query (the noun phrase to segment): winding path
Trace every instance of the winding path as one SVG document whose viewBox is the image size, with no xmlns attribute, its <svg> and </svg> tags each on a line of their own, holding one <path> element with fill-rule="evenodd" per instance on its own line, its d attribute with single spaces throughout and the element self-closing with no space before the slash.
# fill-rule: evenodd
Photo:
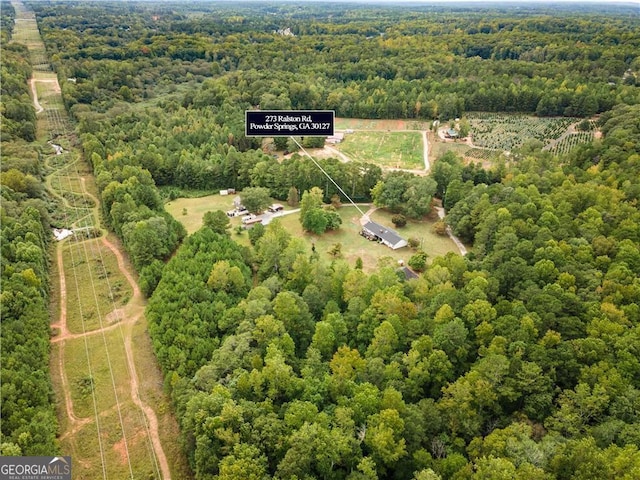
<svg viewBox="0 0 640 480">
<path fill-rule="evenodd" d="M 33 98 L 34 104 L 36 110 L 36 114 L 40 113 L 44 111 L 44 109 L 39 102 L 36 88 L 35 84 L 36 80 L 35 78 L 31 78 L 29 81 L 30 86 Z"/>
<path fill-rule="evenodd" d="M 104 229 L 100 229 L 101 233 L 100 242 L 112 252 L 117 261 L 118 268 L 132 288 L 133 294 L 126 306 L 117 310 L 123 320 L 102 328 L 95 329 L 84 333 L 73 333 L 69 331 L 67 323 L 67 286 L 63 253 L 64 241 L 58 242 L 55 257 L 58 270 L 59 298 L 59 316 L 50 326 L 58 330 L 58 334 L 52 338 L 52 343 L 59 345 L 57 366 L 62 387 L 65 413 L 71 425 L 60 438 L 75 436 L 86 425 L 94 421 L 92 417 L 78 417 L 75 412 L 69 381 L 65 367 L 65 345 L 67 341 L 104 333 L 119 328 L 121 329 L 129 378 L 130 395 L 133 402 L 144 415 L 146 428 L 157 462 L 161 477 L 166 480 L 171 479 L 171 471 L 159 437 L 159 422 L 155 411 L 141 399 L 139 390 L 140 384 L 135 362 L 132 336 L 134 326 L 143 316 L 145 302 L 138 286 L 119 248 L 108 239 Z M 57 95 L 60 91 L 57 79 L 40 79 L 33 77 L 29 81 L 36 113 L 40 114 L 46 110 L 39 102 L 36 82 L 48 83 Z M 58 167 L 47 177 L 46 184 L 48 190 L 61 201 L 65 208 L 82 208 L 73 206 L 52 184 L 51 177 L 63 169 L 72 166 L 76 160 L 63 166 Z M 99 217 L 99 200 L 87 190 L 85 177 L 79 176 L 81 188 L 80 196 L 93 199 L 94 205 L 91 211 L 92 223 L 97 226 Z M 81 459 L 76 459 L 80 464 L 86 463 Z M 13 2 L 20 6 L 21 2 Z M 109 412 L 99 412 L 103 415 Z"/>
<path fill-rule="evenodd" d="M 425 171 L 428 172 L 430 171 L 429 151 L 428 144 L 427 131 L 423 129 L 422 133 L 423 141 L 423 156 L 425 167 Z"/>
<path fill-rule="evenodd" d="M 332 146 L 326 144 L 325 149 L 328 151 L 338 156 L 341 162 L 346 163 L 351 162 L 352 160 L 340 150 Z"/>
<path fill-rule="evenodd" d="M 130 317 L 126 322 L 126 328 L 124 330 L 124 343 L 128 368 L 130 373 L 131 383 L 131 397 L 136 406 L 142 410 L 148 423 L 148 428 L 150 436 L 163 478 L 167 480 L 171 478 L 168 462 L 159 438 L 158 421 L 155 411 L 151 407 L 141 400 L 139 392 L 139 378 L 136 369 L 133 355 L 132 340 L 132 327 L 140 319 L 144 312 L 144 301 L 138 285 L 126 265 L 121 251 L 109 241 L 104 235 L 101 239 L 103 244 L 112 251 L 116 258 L 120 270 L 130 284 L 133 290 L 132 298 L 125 308 L 125 318 Z M 122 323 L 116 323 L 116 325 L 122 325 Z"/>
<path fill-rule="evenodd" d="M 453 233 L 450 226 L 447 226 L 446 229 L 447 234 L 451 240 L 455 243 L 459 250 L 461 255 L 465 256 L 468 252 L 464 245 Z M 435 207 L 439 218 L 444 220 L 445 214 L 445 209 L 442 207 Z"/>
<path fill-rule="evenodd" d="M 130 375 L 130 389 L 132 401 L 143 413 L 146 419 L 147 429 L 162 476 L 166 480 L 171 478 L 170 468 L 159 437 L 158 419 L 154 410 L 141 399 L 139 391 L 139 378 L 135 364 L 132 342 L 132 328 L 140 319 L 144 313 L 144 300 L 138 285 L 128 267 L 120 250 L 107 237 L 102 230 L 101 243 L 113 253 L 117 260 L 118 268 L 132 288 L 133 294 L 126 306 L 121 310 L 123 320 L 102 328 L 96 329 L 83 333 L 71 333 L 67 326 L 67 292 L 62 253 L 63 243 L 59 242 L 56 256 L 59 270 L 60 292 L 60 319 L 51 326 L 59 328 L 60 333 L 52 339 L 52 343 L 63 343 L 68 340 L 78 339 L 103 333 L 120 328 L 122 332 L 125 351 L 127 368 Z M 64 434 L 66 436 L 72 435 L 93 419 L 89 418 L 80 418 L 75 415 L 67 378 L 63 362 L 63 348 L 60 352 L 59 368 L 64 392 L 65 408 L 72 425 L 72 429 Z M 87 190 L 85 177 L 79 177 L 82 190 L 82 195 L 92 199 L 94 203 L 93 214 L 96 219 L 99 206 L 98 199 Z"/>
</svg>

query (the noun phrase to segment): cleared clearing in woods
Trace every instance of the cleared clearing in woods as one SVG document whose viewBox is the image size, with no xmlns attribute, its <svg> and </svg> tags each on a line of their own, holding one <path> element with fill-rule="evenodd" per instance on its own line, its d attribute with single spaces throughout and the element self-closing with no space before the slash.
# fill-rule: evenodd
<svg viewBox="0 0 640 480">
<path fill-rule="evenodd" d="M 56 224 L 78 230 L 77 235 L 57 243 L 52 271 L 52 335 L 51 370 L 60 427 L 60 452 L 73 457 L 73 478 L 188 478 L 189 474 L 185 459 L 177 445 L 178 428 L 162 390 L 162 380 L 146 330 L 145 303 L 136 285 L 131 266 L 121 253 L 122 247 L 115 241 L 109 240 L 99 224 L 99 206 L 93 178 L 75 145 L 74 130 L 64 107 L 57 78 L 49 65 L 34 16 L 21 2 L 13 1 L 18 16 L 13 40 L 28 45 L 34 72 L 30 83 L 37 115 L 37 140 L 42 146 L 46 168 L 50 172 L 45 182 L 47 189 L 60 205 L 60 211 L 51 214 Z"/>
</svg>

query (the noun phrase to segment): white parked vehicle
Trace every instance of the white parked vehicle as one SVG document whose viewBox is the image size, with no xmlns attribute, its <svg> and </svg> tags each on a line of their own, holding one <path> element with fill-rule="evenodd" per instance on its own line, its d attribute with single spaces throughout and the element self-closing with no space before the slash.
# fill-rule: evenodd
<svg viewBox="0 0 640 480">
<path fill-rule="evenodd" d="M 235 209 L 226 212 L 227 216 L 231 217 L 242 216 L 249 214 L 249 213 L 247 209 Z"/>
</svg>

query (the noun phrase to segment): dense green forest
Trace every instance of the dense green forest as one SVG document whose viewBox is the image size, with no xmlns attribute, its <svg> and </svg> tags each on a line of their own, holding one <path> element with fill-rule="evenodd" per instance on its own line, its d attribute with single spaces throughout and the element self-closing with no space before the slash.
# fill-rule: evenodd
<svg viewBox="0 0 640 480">
<path fill-rule="evenodd" d="M 53 405 L 53 394 L 49 372 L 49 244 L 51 239 L 49 210 L 52 206 L 43 193 L 39 151 L 29 142 L 35 139 L 35 112 L 28 90 L 28 80 L 31 74 L 28 52 L 24 45 L 8 43 L 11 37 L 15 13 L 10 3 L 3 1 L 0 6 L 2 11 L 2 44 L 0 48 L 2 85 L 1 90 L 1 129 L 2 171 L 0 175 L 0 197 L 1 277 L 2 291 L 0 295 L 1 343 L 1 405 L 0 455 L 49 455 L 58 452 L 56 441 L 57 422 Z"/>
<path fill-rule="evenodd" d="M 149 330 L 182 430 L 183 443 L 196 478 L 503 479 L 630 479 L 640 477 L 640 210 L 640 88 L 635 84 L 640 64 L 637 12 L 623 7 L 603 9 L 457 9 L 453 7 L 378 7 L 342 4 L 288 4 L 32 2 L 43 38 L 61 82 L 65 104 L 77 121 L 80 142 L 96 176 L 105 222 L 122 238 L 148 295 Z M 338 259 L 329 263 L 274 221 L 250 247 L 238 246 L 224 227 L 210 221 L 191 237 L 163 208 L 163 201 L 189 189 L 264 187 L 276 198 L 286 199 L 291 189 L 322 188 L 327 202 L 336 192 L 312 163 L 298 155 L 282 162 L 263 152 L 259 139 L 244 137 L 243 110 L 257 107 L 334 109 L 339 116 L 448 120 L 474 110 L 591 117 L 596 113 L 603 138 L 559 158 L 526 145 L 505 165 L 486 172 L 450 154 L 436 161 L 430 178 L 384 173 L 376 165 L 323 160 L 322 164 L 352 197 L 419 217 L 431 207 L 418 202 L 393 203 L 409 189 L 440 198 L 448 210 L 447 223 L 474 248 L 470 255 L 433 258 L 418 279 L 408 281 L 385 261 L 371 274 Z M 38 201 L 24 191 L 18 206 Z M 5 244 L 3 240 L 3 310 L 5 291 Z"/>
<path fill-rule="evenodd" d="M 585 115 L 605 110 L 631 91 L 621 86 L 635 77 L 622 78 L 637 50 L 633 19 L 607 17 L 606 29 L 600 14 L 551 18 L 548 11 L 533 17 L 509 12 L 465 12 L 465 21 L 449 10 L 425 12 L 374 9 L 340 5 L 308 7 L 307 15 L 281 6 L 249 5 L 240 9 L 229 4 L 184 6 L 156 5 L 98 6 L 54 3 L 37 7 L 62 80 L 73 78 L 65 87 L 69 105 L 95 103 L 107 108 L 120 99 L 128 100 L 148 97 L 158 84 L 168 88 L 177 83 L 233 72 L 242 74 L 228 76 L 221 89 L 239 85 L 243 102 L 280 105 L 335 108 L 340 116 L 427 117 L 440 116 L 449 119 L 465 110 L 512 110 Z M 274 34 L 287 27 L 294 37 Z"/>
<path fill-rule="evenodd" d="M 261 140 L 244 136 L 244 110 L 250 108 L 328 108 L 343 116 L 434 119 L 448 120 L 468 110 L 525 111 L 545 115 L 589 115 L 607 110 L 619 102 L 638 102 L 636 18 L 592 11 L 579 15 L 567 12 L 553 20 L 546 11 L 465 11 L 464 21 L 455 11 L 443 8 L 421 10 L 373 8 L 332 3 L 330 10 L 319 4 L 299 9 L 279 6 L 196 3 L 192 5 L 133 3 L 125 5 L 108 3 L 36 2 L 33 6 L 47 48 L 61 82 L 65 103 L 79 123 L 83 148 L 94 169 L 102 196 L 105 222 L 120 235 L 138 270 L 157 279 L 158 267 L 145 271 L 156 260 L 167 259 L 184 235 L 180 225 L 163 212 L 154 186 L 166 186 L 164 193 L 171 198 L 178 194 L 175 187 L 208 190 L 254 186 L 267 187 L 273 197 L 285 200 L 292 185 L 301 193 L 316 185 L 323 187 L 326 202 L 337 192 L 312 163 L 298 156 L 282 163 L 260 151 Z M 371 190 L 383 177 L 378 166 L 326 160 L 322 164 L 355 201 L 371 201 Z M 276 140 L 275 148 L 294 150 L 292 143 Z M 470 51 L 470 46 L 484 46 L 482 51 Z M 508 44 L 514 52 L 503 53 Z"/>
<path fill-rule="evenodd" d="M 253 253 L 207 227 L 190 237 L 167 265 L 147 310 L 154 345 L 176 404 L 186 446 L 197 478 L 362 478 L 551 479 L 636 478 L 640 473 L 640 382 L 640 212 L 637 207 L 640 193 L 640 107 L 619 106 L 602 117 L 605 139 L 561 160 L 536 151 L 507 169 L 501 183 L 472 186 L 454 205 L 448 218 L 455 230 L 476 246 L 466 259 L 454 254 L 434 259 L 420 279 L 405 281 L 388 265 L 369 275 L 343 262 L 323 263 L 278 224 L 269 224 Z M 442 179 L 448 195 L 462 179 L 462 166 L 450 158 L 450 175 Z M 250 268 L 258 265 L 262 282 L 252 285 Z"/>
<path fill-rule="evenodd" d="M 303 9 L 259 4 L 238 7 L 226 3 L 185 5 L 150 4 L 107 5 L 46 3 L 34 4 L 45 39 L 63 84 L 67 105 L 80 112 L 87 103 L 104 112 L 120 100 L 129 101 L 152 97 L 159 87 L 176 88 L 174 84 L 210 78 L 205 90 L 184 96 L 183 104 L 218 106 L 222 103 L 259 105 L 263 108 L 333 108 L 338 116 L 373 118 L 416 118 L 449 120 L 469 110 L 534 112 L 540 115 L 587 116 L 608 110 L 618 102 L 636 103 L 635 76 L 624 73 L 638 69 L 637 11 L 628 10 L 615 17 L 596 12 L 580 15 L 550 11 L 464 11 L 464 15 L 449 9 L 388 9 L 339 4 L 312 5 Z"/>
<path fill-rule="evenodd" d="M 13 20 L 15 16 L 15 12 L 10 2 L 1 1 L 1 7 L 0 26 L 2 62 L 0 63 L 2 106 L 0 110 L 0 138 L 2 142 L 20 139 L 31 141 L 35 140 L 35 112 L 29 92 L 28 81 L 31 75 L 31 68 L 27 46 L 17 43 L 9 43 L 13 29 Z"/>
</svg>

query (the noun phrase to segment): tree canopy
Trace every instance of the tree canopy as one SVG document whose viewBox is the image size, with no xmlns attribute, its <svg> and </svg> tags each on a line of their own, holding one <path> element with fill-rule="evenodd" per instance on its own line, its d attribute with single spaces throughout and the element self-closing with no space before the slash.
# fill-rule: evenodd
<svg viewBox="0 0 640 480">
<path fill-rule="evenodd" d="M 1 247 L 0 350 L 2 356 L 0 376 L 1 393 L 0 404 L 0 456 L 39 456 L 60 453 L 56 437 L 58 426 L 49 372 L 50 332 L 49 304 L 50 284 L 49 276 L 51 235 L 49 229 L 56 206 L 46 195 L 42 180 L 41 153 L 37 145 L 30 143 L 36 138 L 35 112 L 29 92 L 28 80 L 32 72 L 27 46 L 14 42 L 8 43 L 13 33 L 15 10 L 8 1 L 0 4 L 1 16 L 0 75 L 2 79 L 0 113 L 0 134 L 2 158 L 0 177 L 0 243 Z"/>
<path fill-rule="evenodd" d="M 40 28 L 61 80 L 66 105 L 78 123 L 79 139 L 97 178 L 105 221 L 122 239 L 150 294 L 148 307 L 149 331 L 182 432 L 182 441 L 196 478 L 453 478 L 634 478 L 639 470 L 640 216 L 639 158 L 638 19 L 622 6 L 606 12 L 594 7 L 581 12 L 532 8 L 468 11 L 459 7 L 305 6 L 294 12 L 281 5 L 103 3 L 34 4 Z M 527 112 L 542 115 L 599 116 L 602 138 L 559 158 L 533 147 L 514 153 L 508 165 L 487 169 L 465 164 L 453 154 L 438 160 L 429 178 L 398 172 L 384 174 L 376 165 L 327 159 L 320 163 L 353 199 L 371 201 L 412 218 L 428 214 L 434 196 L 443 200 L 451 229 L 473 247 L 469 256 L 415 257 L 414 261 L 424 272 L 411 281 L 387 263 L 368 273 L 338 258 L 326 263 L 276 220 L 255 235 L 249 248 L 233 242 L 219 216 L 209 216 L 204 227 L 190 237 L 162 208 L 163 195 L 173 189 L 261 188 L 282 201 L 298 191 L 312 230 L 322 223 L 319 206 L 337 193 L 316 166 L 297 154 L 281 160 L 263 152 L 261 140 L 244 136 L 243 110 L 258 105 L 265 108 L 328 108 L 340 116 L 451 120 L 470 110 Z M 38 217 L 26 169 L 3 173 L 3 216 L 13 209 L 20 221 L 3 222 L 3 253 L 17 265 L 2 269 L 10 284 L 40 294 L 40 241 L 23 231 L 25 223 L 38 231 Z M 27 440 L 53 437 L 46 410 L 29 421 L 4 421 L 4 408 L 22 408 L 3 380 L 3 437 L 9 452 L 39 453 Z M 3 286 L 3 304 L 17 329 L 34 307 Z M 44 352 L 42 335 L 24 365 L 41 372 L 32 362 Z M 47 395 L 15 393 L 36 403 Z M 22 356 L 17 332 L 14 351 Z"/>
<path fill-rule="evenodd" d="M 149 307 L 154 343 L 174 396 L 195 477 L 225 476 L 230 468 L 278 478 L 310 476 L 321 478 L 612 478 L 639 470 L 637 391 L 640 365 L 634 353 L 638 334 L 640 286 L 640 214 L 637 208 L 637 192 L 627 180 L 638 176 L 637 107 L 620 106 L 603 118 L 604 141 L 559 160 L 539 152 L 508 167 L 501 183 L 476 185 L 453 206 L 448 222 L 475 246 L 466 258 L 451 254 L 425 262 L 422 256 L 411 260 L 425 270 L 417 280 L 403 281 L 390 266 L 368 274 L 341 261 L 325 264 L 275 223 L 256 244 L 257 266 L 263 281 L 231 296 L 227 263 L 208 261 L 198 279 L 187 282 L 191 293 L 215 285 L 225 291 L 224 304 L 202 296 L 203 304 L 193 304 L 193 293 L 180 300 L 174 293 L 184 282 L 180 278 L 193 252 L 180 250 L 181 261 L 170 263 Z M 165 324 L 168 297 L 175 299 L 174 310 L 210 305 L 205 356 L 169 340 L 201 323 L 192 321 Z M 610 158 L 622 128 L 629 141 Z M 615 170 L 619 183 L 606 183 Z M 206 228 L 194 236 L 194 241 L 208 234 Z"/>
</svg>

